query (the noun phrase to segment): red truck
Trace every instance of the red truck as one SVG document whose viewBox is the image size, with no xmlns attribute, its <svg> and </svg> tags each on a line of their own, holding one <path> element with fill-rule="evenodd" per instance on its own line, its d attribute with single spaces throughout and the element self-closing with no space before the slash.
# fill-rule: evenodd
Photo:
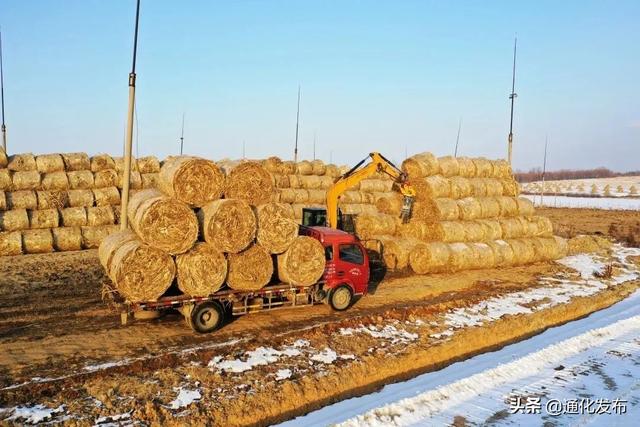
<svg viewBox="0 0 640 427">
<path fill-rule="evenodd" d="M 308 286 L 297 286 L 283 283 L 271 285 L 257 291 L 238 291 L 227 288 L 206 297 L 192 297 L 183 295 L 162 297 L 157 301 L 125 304 L 121 316 L 122 323 L 126 325 L 134 314 L 148 314 L 169 309 L 178 309 L 183 315 L 188 326 L 199 333 L 208 333 L 220 328 L 228 315 L 242 315 L 256 311 L 273 310 L 278 308 L 307 306 L 325 302 L 335 310 L 340 311 L 346 310 L 352 304 L 354 297 L 363 295 L 367 293 L 370 274 L 368 254 L 361 242 L 353 235 L 343 231 L 325 227 L 310 227 L 300 226 L 300 234 L 312 237 L 321 242 L 325 249 L 326 263 L 324 275 L 318 283 Z"/>
</svg>

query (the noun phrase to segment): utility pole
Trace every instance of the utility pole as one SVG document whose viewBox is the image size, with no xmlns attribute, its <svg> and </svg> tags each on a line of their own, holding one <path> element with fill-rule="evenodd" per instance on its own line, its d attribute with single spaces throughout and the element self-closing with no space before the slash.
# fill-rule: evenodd
<svg viewBox="0 0 640 427">
<path fill-rule="evenodd" d="M 298 152 L 298 143 L 299 123 L 300 101 L 300 94 L 301 88 L 299 84 L 298 88 L 297 109 L 296 128 L 295 139 L 294 158 L 294 162 L 297 162 Z"/>
<path fill-rule="evenodd" d="M 457 157 L 459 142 L 460 135 L 462 122 L 462 117 L 460 117 L 456 140 L 455 148 L 454 153 L 454 157 Z"/>
<path fill-rule="evenodd" d="M 184 137 L 185 113 L 183 111 L 182 120 L 181 132 L 180 141 L 180 154 L 182 157 L 183 153 Z"/>
<path fill-rule="evenodd" d="M 127 123 L 124 153 L 124 168 L 123 185 L 121 201 L 121 230 L 127 230 L 128 226 L 127 209 L 128 205 L 130 184 L 131 166 L 132 141 L 135 99 L 135 91 L 136 75 L 135 71 L 137 51 L 138 31 L 140 4 L 140 0 L 137 0 L 135 20 L 134 41 L 133 52 L 132 69 L 128 79 L 129 90 L 128 109 Z"/>
<path fill-rule="evenodd" d="M 510 122 L 510 127 L 508 139 L 508 161 L 511 166 L 512 164 L 512 156 L 513 134 L 513 123 L 514 105 L 514 101 L 517 96 L 515 92 L 516 61 L 517 43 L 517 37 L 515 37 L 514 42 L 513 62 L 512 79 L 512 90 L 509 96 L 510 101 L 511 99 Z"/>
<path fill-rule="evenodd" d="M 545 139 L 544 158 L 543 162 L 542 179 L 542 185 L 540 202 L 540 206 L 542 206 L 544 202 L 543 197 L 544 199 L 545 185 L 546 166 L 547 158 L 547 157 L 548 135 L 545 135 Z"/>
<path fill-rule="evenodd" d="M 243 140 L 242 145 L 242 158 L 243 160 L 246 159 L 246 154 L 245 147 L 246 149 L 245 140 Z"/>
<path fill-rule="evenodd" d="M 0 91 L 2 118 L 2 123 L 1 128 L 3 149 L 6 155 L 7 145 L 7 141 L 5 119 L 4 94 L 3 72 L 2 51 L 2 42 L 1 29 L 0 32 Z"/>
</svg>

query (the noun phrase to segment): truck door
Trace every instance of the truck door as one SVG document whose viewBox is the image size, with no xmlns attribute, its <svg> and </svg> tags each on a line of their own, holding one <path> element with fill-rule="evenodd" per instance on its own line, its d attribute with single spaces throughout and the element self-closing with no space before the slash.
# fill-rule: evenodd
<svg viewBox="0 0 640 427">
<path fill-rule="evenodd" d="M 335 269 L 336 277 L 352 285 L 354 289 L 354 293 L 358 294 L 365 293 L 368 285 L 369 277 L 369 269 L 366 261 L 367 259 L 361 245 L 356 243 L 342 243 L 338 245 L 338 258 L 334 257 Z"/>
</svg>

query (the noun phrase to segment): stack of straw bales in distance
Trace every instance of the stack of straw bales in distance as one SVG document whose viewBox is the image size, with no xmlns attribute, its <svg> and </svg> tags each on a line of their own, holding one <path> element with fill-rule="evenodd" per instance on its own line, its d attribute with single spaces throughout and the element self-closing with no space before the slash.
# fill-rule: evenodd
<svg viewBox="0 0 640 427">
<path fill-rule="evenodd" d="M 155 300 L 165 294 L 173 282 L 183 294 L 194 296 L 207 296 L 221 289 L 226 284 L 229 288 L 242 291 L 256 291 L 271 282 L 276 270 L 281 281 L 295 285 L 310 285 L 318 281 L 325 270 L 324 248 L 317 240 L 298 235 L 298 226 L 291 206 L 273 201 L 274 181 L 272 174 L 259 162 L 226 162 L 217 164 L 208 160 L 192 157 L 182 156 L 169 158 L 162 164 L 157 180 L 157 188 L 140 191 L 131 198 L 127 214 L 132 230 L 116 232 L 105 239 L 99 249 L 99 256 L 102 264 L 117 290 L 127 301 Z"/>
<path fill-rule="evenodd" d="M 72 153 L 35 155 L 30 153 L 17 154 L 8 157 L 2 152 L 0 156 L 0 256 L 97 248 L 102 240 L 115 229 L 120 217 L 120 195 L 123 167 L 122 159 L 100 154 L 90 157 L 85 153 Z M 137 159 L 133 164 L 131 187 L 134 191 L 144 188 L 156 186 L 160 163 L 157 158 L 151 156 Z"/>
<path fill-rule="evenodd" d="M 377 213 L 367 213 L 356 217 L 356 231 L 369 247 L 381 251 L 387 268 L 394 270 L 410 268 L 417 274 L 519 265 L 557 259 L 567 254 L 567 241 L 553 235 L 553 227 L 548 218 L 535 215 L 533 204 L 527 199 L 519 197 L 519 189 L 506 160 L 493 161 L 482 158 L 435 157 L 429 153 L 422 153 L 404 160 L 402 167 L 417 193 L 412 218 L 406 225 L 398 219 L 402 205 L 402 196 L 398 193 L 392 193 L 378 199 L 376 203 Z"/>
</svg>

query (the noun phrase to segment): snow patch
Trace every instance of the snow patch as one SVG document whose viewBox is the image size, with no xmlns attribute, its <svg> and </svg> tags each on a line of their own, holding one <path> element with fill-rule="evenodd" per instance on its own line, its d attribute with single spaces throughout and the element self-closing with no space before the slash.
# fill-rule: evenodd
<svg viewBox="0 0 640 427">
<path fill-rule="evenodd" d="M 326 346 L 324 350 L 323 351 L 312 356 L 311 355 L 311 360 L 319 362 L 326 364 L 332 364 L 337 358 L 338 357 L 336 352 L 331 349 L 327 347 Z"/>
<path fill-rule="evenodd" d="M 174 390 L 178 391 L 178 395 L 173 401 L 168 404 L 172 409 L 179 409 L 187 406 L 194 402 L 199 401 L 202 397 L 199 389 L 192 390 L 179 387 L 178 388 L 174 388 Z"/>
<path fill-rule="evenodd" d="M 281 381 L 279 380 L 284 380 L 289 378 L 292 376 L 292 372 L 291 369 L 281 369 L 276 372 L 276 380 Z"/>
<path fill-rule="evenodd" d="M 61 405 L 56 408 L 49 408 L 41 404 L 39 404 L 32 406 L 18 406 L 12 409 L 12 415 L 3 421 L 19 421 L 26 424 L 36 424 L 50 420 L 55 416 L 64 412 L 64 405 Z"/>
<path fill-rule="evenodd" d="M 392 325 L 387 325 L 380 329 L 373 325 L 369 325 L 368 327 L 362 326 L 355 328 L 340 328 L 339 333 L 344 336 L 350 336 L 357 333 L 370 335 L 373 338 L 389 340 L 392 344 L 412 342 L 418 339 L 419 335 L 415 333 L 411 333 L 407 331 L 398 329 Z"/>
</svg>

